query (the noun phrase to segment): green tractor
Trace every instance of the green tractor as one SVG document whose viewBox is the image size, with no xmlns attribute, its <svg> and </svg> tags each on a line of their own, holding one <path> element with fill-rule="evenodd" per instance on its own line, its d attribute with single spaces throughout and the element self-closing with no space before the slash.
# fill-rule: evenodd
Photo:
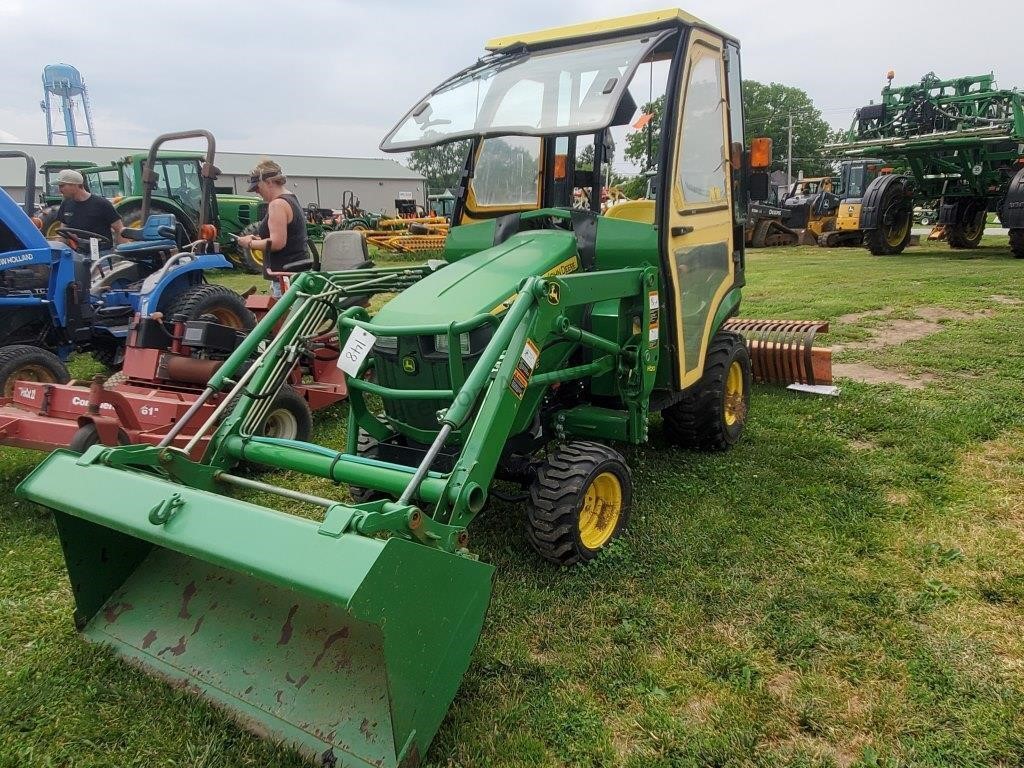
<svg viewBox="0 0 1024 768">
<path fill-rule="evenodd" d="M 492 40 L 485 57 L 435 88 L 383 139 L 382 150 L 401 153 L 466 138 L 472 143 L 443 261 L 414 266 L 331 271 L 335 250 L 357 234 L 328 234 L 321 271 L 304 272 L 211 378 L 199 400 L 159 446 L 94 446 L 81 455 L 57 450 L 18 486 L 17 495 L 53 509 L 73 588 L 76 626 L 87 639 L 106 644 L 137 665 L 211 699 L 260 732 L 293 744 L 322 765 L 420 766 L 470 663 L 488 605 L 494 569 L 471 552 L 470 530 L 477 515 L 508 512 L 508 506 L 487 509 L 498 479 L 522 487 L 514 502 L 538 557 L 562 567 L 588 562 L 625 532 L 635 493 L 631 469 L 617 446 L 646 443 L 651 414 L 660 413 L 664 436 L 681 446 L 723 451 L 739 441 L 747 420 L 752 369 L 744 339 L 722 327 L 739 309 L 744 276 L 743 219 L 746 208 L 739 43 L 683 11 L 671 10 Z M 333 325 L 339 331 L 338 366 L 346 372 L 349 399 L 345 445 L 324 445 L 262 436 L 256 428 L 291 367 L 290 359 Z M 607 132 L 636 119 L 631 82 L 643 98 L 655 71 L 666 78 L 657 198 L 581 210 L 572 208 L 574 186 L 601 186 Z M 286 488 L 239 470 L 241 464 L 312 476 Z M 359 301 L 385 291 L 396 295 L 372 317 Z M 578 144 L 594 145 L 593 168 L 574 169 Z M 217 391 L 226 393 L 209 419 L 194 417 Z M 205 435 L 211 440 L 201 461 L 188 458 Z M 186 425 L 192 438 L 182 450 L 170 445 Z"/>
<path fill-rule="evenodd" d="M 198 207 L 202 198 L 201 185 L 203 165 L 206 159 L 202 153 L 183 151 L 166 151 L 158 153 L 154 170 L 156 175 L 151 213 L 173 213 L 178 220 L 184 242 L 191 242 L 197 238 Z M 240 235 L 246 227 L 259 221 L 266 212 L 266 205 L 258 196 L 229 194 L 215 192 L 207 219 L 217 227 L 221 251 L 237 265 L 251 271 L 259 271 L 259 265 L 246 264 L 245 255 L 236 246 L 232 235 Z M 124 196 L 114 204 L 128 227 L 140 221 L 143 188 L 142 184 L 143 164 L 147 157 L 145 153 L 126 156 L 115 163 L 121 173 Z"/>
</svg>

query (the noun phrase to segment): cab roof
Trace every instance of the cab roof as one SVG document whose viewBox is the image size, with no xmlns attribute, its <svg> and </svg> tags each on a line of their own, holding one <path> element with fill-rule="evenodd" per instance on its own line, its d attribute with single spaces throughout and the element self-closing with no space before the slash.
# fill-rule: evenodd
<svg viewBox="0 0 1024 768">
<path fill-rule="evenodd" d="M 486 50 L 495 51 L 515 45 L 543 47 L 549 45 L 608 36 L 635 31 L 682 26 L 697 27 L 730 40 L 736 39 L 698 18 L 680 9 L 667 9 L 663 10 L 635 14 L 599 21 L 589 22 L 559 27 L 533 32 L 508 35 L 491 39 L 485 45 Z"/>
</svg>

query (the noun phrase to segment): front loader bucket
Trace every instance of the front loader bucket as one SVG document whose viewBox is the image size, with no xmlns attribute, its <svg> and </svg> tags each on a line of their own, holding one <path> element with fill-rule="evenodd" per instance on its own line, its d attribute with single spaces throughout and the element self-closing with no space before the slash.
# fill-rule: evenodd
<svg viewBox="0 0 1024 768">
<path fill-rule="evenodd" d="M 317 522 L 169 481 L 156 475 L 89 462 L 95 450 L 79 456 L 63 450 L 53 453 L 19 485 L 18 494 L 53 510 L 76 603 L 75 624 L 88 639 L 105 644 L 151 673 L 183 684 L 231 712 L 250 729 L 292 745 L 323 766 L 415 766 L 422 759 L 457 690 L 481 630 L 491 588 L 492 566 L 396 537 L 385 540 L 323 528 Z"/>
</svg>

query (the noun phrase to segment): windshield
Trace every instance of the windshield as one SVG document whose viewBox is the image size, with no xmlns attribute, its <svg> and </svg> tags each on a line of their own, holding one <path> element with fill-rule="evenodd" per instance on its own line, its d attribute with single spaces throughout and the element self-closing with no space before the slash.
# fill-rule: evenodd
<svg viewBox="0 0 1024 768">
<path fill-rule="evenodd" d="M 381 145 L 383 151 L 404 151 L 471 136 L 572 134 L 593 132 L 611 124 L 621 98 L 636 68 L 650 49 L 669 33 L 663 33 L 538 52 L 519 51 L 502 55 L 452 78 L 419 102 L 385 138 Z"/>
</svg>

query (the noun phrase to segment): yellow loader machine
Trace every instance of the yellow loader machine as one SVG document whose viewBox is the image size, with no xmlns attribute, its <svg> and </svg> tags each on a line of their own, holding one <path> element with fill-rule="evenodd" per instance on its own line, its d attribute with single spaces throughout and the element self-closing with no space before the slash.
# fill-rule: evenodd
<svg viewBox="0 0 1024 768">
<path fill-rule="evenodd" d="M 751 372 L 745 340 L 722 326 L 738 311 L 744 278 L 743 219 L 745 196 L 739 44 L 690 14 L 672 10 L 492 40 L 480 60 L 446 80 L 415 105 L 381 143 L 385 151 L 404 152 L 467 138 L 471 144 L 443 260 L 422 266 L 304 273 L 210 378 L 207 389 L 161 445 L 93 446 L 81 455 L 57 450 L 19 485 L 18 495 L 53 509 L 73 590 L 78 630 L 145 669 L 205 696 L 257 731 L 294 745 L 322 766 L 414 766 L 423 761 L 470 662 L 489 601 L 493 568 L 472 552 L 471 521 L 485 510 L 496 478 L 519 484 L 528 541 L 543 559 L 566 567 L 592 559 L 626 527 L 634 490 L 627 461 L 609 444 L 646 442 L 649 414 L 660 411 L 667 435 L 678 444 L 724 450 L 739 440 L 747 417 Z M 338 363 L 350 392 L 346 444 L 322 445 L 262 435 L 257 427 L 299 354 L 310 352 L 332 324 L 339 332 Z M 635 120 L 634 77 L 643 96 L 654 72 L 666 73 L 658 198 L 587 210 L 572 209 L 574 186 L 601 187 L 606 132 Z M 333 481 L 282 488 L 238 469 L 242 463 Z M 187 427 L 195 442 L 210 437 L 202 460 L 172 445 L 175 433 Z M 397 294 L 372 317 L 354 298 L 383 292 Z M 576 171 L 577 146 L 594 146 L 593 169 Z M 217 391 L 226 393 L 212 414 L 196 417 Z"/>
</svg>

